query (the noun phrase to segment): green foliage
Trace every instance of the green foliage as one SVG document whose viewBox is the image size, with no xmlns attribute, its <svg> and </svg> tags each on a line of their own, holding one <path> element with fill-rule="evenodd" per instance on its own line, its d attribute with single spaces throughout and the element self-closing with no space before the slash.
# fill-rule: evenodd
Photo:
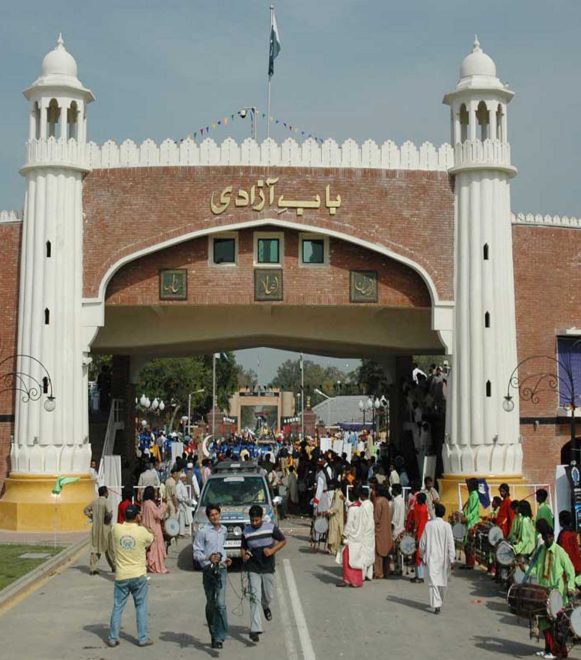
<svg viewBox="0 0 581 660">
<path fill-rule="evenodd" d="M 188 398 L 189 394 L 204 389 L 204 391 L 192 395 L 192 417 L 201 417 L 211 410 L 212 402 L 213 372 L 212 354 L 187 358 L 155 358 L 142 369 L 136 388 L 136 393 L 139 398 L 144 393 L 151 399 L 156 396 L 164 401 L 166 405 L 165 417 L 167 422 L 178 404 L 181 409 L 180 415 L 187 414 Z M 227 409 L 229 396 L 238 388 L 238 378 L 241 368 L 236 362 L 234 355 L 230 353 L 221 353 L 221 357 L 216 359 L 216 387 L 218 406 L 222 409 Z"/>
<path fill-rule="evenodd" d="M 96 381 L 101 370 L 103 366 L 107 366 L 110 370 L 112 367 L 112 355 L 91 354 L 92 361 L 89 366 L 89 373 L 88 373 L 90 381 Z"/>
<path fill-rule="evenodd" d="M 378 363 L 369 359 L 362 359 L 360 367 L 356 371 L 356 380 L 360 387 L 362 392 L 368 395 L 375 396 L 379 396 L 386 395 L 389 391 L 390 385 L 383 367 Z"/>
<path fill-rule="evenodd" d="M 258 384 L 258 376 L 256 372 L 252 369 L 248 369 L 246 370 L 239 366 L 238 380 L 238 384 L 239 388 L 248 387 L 256 387 Z"/>
<path fill-rule="evenodd" d="M 349 386 L 347 382 L 348 377 L 343 371 L 333 366 L 325 367 L 310 360 L 304 360 L 304 376 L 305 402 L 309 397 L 313 406 L 325 398 L 316 393 L 314 389 L 319 389 L 328 396 L 334 396 L 339 393 L 344 394 Z M 301 387 L 301 377 L 300 360 L 288 359 L 278 367 L 277 373 L 271 385 L 285 391 L 300 393 Z"/>
</svg>

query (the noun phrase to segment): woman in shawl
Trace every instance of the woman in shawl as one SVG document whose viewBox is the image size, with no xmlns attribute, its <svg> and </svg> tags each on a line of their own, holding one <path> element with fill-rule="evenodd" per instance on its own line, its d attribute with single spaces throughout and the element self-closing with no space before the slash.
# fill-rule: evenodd
<svg viewBox="0 0 581 660">
<path fill-rule="evenodd" d="M 340 549 L 344 528 L 344 505 L 345 497 L 339 488 L 335 488 L 331 506 L 327 513 L 329 523 L 327 545 L 329 553 L 335 556 Z"/>
<path fill-rule="evenodd" d="M 165 565 L 166 549 L 163 535 L 162 524 L 167 509 L 166 504 L 156 505 L 155 500 L 155 489 L 151 486 L 144 488 L 141 517 L 142 515 L 142 523 L 154 536 L 154 540 L 148 549 L 146 555 L 148 571 L 152 573 L 169 573 Z"/>
</svg>

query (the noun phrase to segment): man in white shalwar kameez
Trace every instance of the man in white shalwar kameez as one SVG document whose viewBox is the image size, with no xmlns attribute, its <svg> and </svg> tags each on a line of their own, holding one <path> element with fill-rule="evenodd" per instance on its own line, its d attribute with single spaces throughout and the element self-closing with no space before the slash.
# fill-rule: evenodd
<svg viewBox="0 0 581 660">
<path fill-rule="evenodd" d="M 372 503 L 368 498 L 368 492 L 362 489 L 361 504 L 361 538 L 363 561 L 363 579 L 373 580 L 373 568 L 375 560 L 375 525 L 374 508 Z"/>
<path fill-rule="evenodd" d="M 449 574 L 453 567 L 455 559 L 455 545 L 451 525 L 443 519 L 445 512 L 445 507 L 438 503 L 434 507 L 436 517 L 427 523 L 420 542 L 420 555 L 428 570 L 428 580 L 430 603 L 430 607 L 434 614 L 439 614 L 447 587 Z"/>
<path fill-rule="evenodd" d="M 187 530 L 186 528 L 190 526 L 192 521 L 191 504 L 186 482 L 187 482 L 187 476 L 182 472 L 176 485 L 176 497 L 178 504 L 178 511 L 177 511 L 180 528 L 180 536 L 185 536 Z"/>
<path fill-rule="evenodd" d="M 316 479 L 316 489 L 313 501 L 313 526 L 311 532 L 311 542 L 313 545 L 326 541 L 327 532 L 317 532 L 318 524 L 315 528 L 316 519 L 324 518 L 326 523 L 325 513 L 329 510 L 331 502 L 329 497 L 327 477 L 324 468 L 323 460 L 319 460 L 317 468 Z"/>
</svg>

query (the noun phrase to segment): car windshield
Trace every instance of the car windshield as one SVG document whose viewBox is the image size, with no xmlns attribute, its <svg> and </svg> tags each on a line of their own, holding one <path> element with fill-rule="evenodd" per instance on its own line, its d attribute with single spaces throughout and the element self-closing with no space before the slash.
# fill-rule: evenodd
<svg viewBox="0 0 581 660">
<path fill-rule="evenodd" d="M 265 483 L 263 477 L 253 476 L 226 476 L 222 478 L 213 478 L 208 481 L 202 495 L 201 506 L 203 507 L 209 504 L 218 504 L 228 506 L 238 506 L 267 503 L 267 493 Z"/>
</svg>

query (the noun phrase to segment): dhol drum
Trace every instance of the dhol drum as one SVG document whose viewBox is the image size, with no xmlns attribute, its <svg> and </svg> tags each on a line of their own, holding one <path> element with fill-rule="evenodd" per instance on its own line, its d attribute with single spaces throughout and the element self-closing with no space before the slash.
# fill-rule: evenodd
<svg viewBox="0 0 581 660">
<path fill-rule="evenodd" d="M 581 606 L 576 606 L 578 607 L 574 607 L 569 616 L 570 628 L 571 631 L 574 636 L 581 639 Z"/>
<path fill-rule="evenodd" d="M 520 584 L 524 583 L 525 578 L 526 574 L 525 573 L 521 568 L 517 566 L 514 571 L 513 576 L 513 582 L 516 584 Z"/>
<path fill-rule="evenodd" d="M 326 538 L 328 531 L 329 525 L 327 517 L 323 516 L 319 516 L 315 518 L 313 526 L 313 539 L 315 542 L 319 542 Z"/>
<path fill-rule="evenodd" d="M 510 610 L 520 616 L 525 616 L 544 615 L 548 613 L 550 589 L 539 585 L 535 585 L 527 583 L 511 585 L 507 595 L 507 602 Z"/>
<path fill-rule="evenodd" d="M 501 528 L 497 525 L 493 525 L 489 530 L 488 535 L 488 540 L 490 545 L 494 548 L 504 539 L 504 535 Z"/>
<path fill-rule="evenodd" d="M 560 592 L 556 589 L 552 589 L 549 594 L 547 605 L 547 613 L 551 619 L 557 619 L 558 614 L 562 611 L 564 603 L 563 598 Z"/>
<path fill-rule="evenodd" d="M 164 528 L 164 535 L 170 538 L 178 537 L 180 531 L 180 527 L 178 519 L 174 517 L 170 517 L 165 520 L 163 524 Z"/>
<path fill-rule="evenodd" d="M 489 544 L 489 531 L 495 526 L 493 522 L 488 521 L 486 522 L 482 522 L 475 526 L 472 532 L 473 538 L 474 553 L 477 560 L 481 565 L 486 565 L 490 562 L 493 551 L 493 547 Z"/>
<path fill-rule="evenodd" d="M 398 546 L 399 552 L 405 557 L 411 557 L 415 553 L 416 549 L 416 542 L 414 536 L 410 533 L 406 532 L 401 535 Z"/>
<path fill-rule="evenodd" d="M 457 522 L 453 525 L 452 530 L 453 536 L 456 548 L 458 549 L 463 548 L 465 540 L 466 532 L 466 524 L 459 522 Z"/>
<path fill-rule="evenodd" d="M 502 566 L 506 567 L 511 566 L 514 564 L 516 557 L 513 547 L 506 541 L 501 541 L 498 545 L 495 550 L 495 554 L 497 562 Z"/>
</svg>

